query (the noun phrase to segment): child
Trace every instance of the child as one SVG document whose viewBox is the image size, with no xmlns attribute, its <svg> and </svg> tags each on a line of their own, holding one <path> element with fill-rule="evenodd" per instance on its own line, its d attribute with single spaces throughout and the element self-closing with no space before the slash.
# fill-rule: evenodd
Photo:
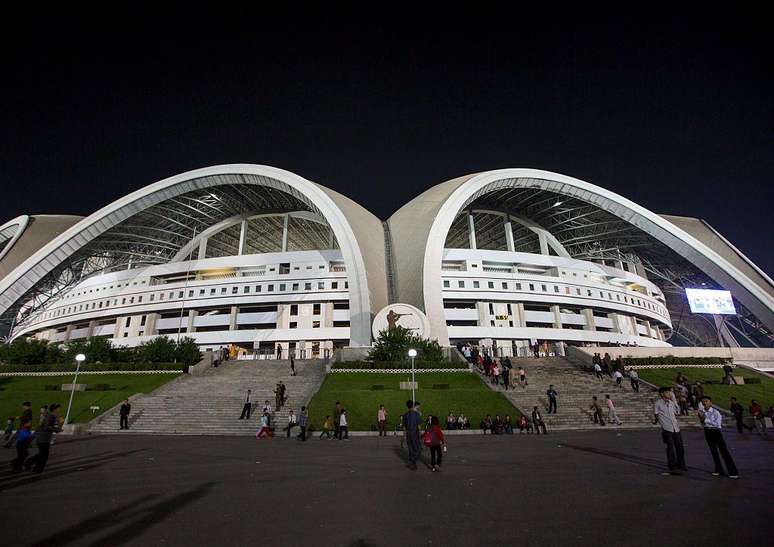
<svg viewBox="0 0 774 547">
<path fill-rule="evenodd" d="M 324 435 L 330 440 L 334 434 L 332 433 L 333 427 L 333 422 L 331 416 L 327 415 L 325 419 L 319 439 L 322 439 Z"/>
<path fill-rule="evenodd" d="M 15 419 L 14 417 L 9 417 L 7 423 L 5 430 L 4 440 L 9 441 L 14 429 L 14 425 Z"/>
<path fill-rule="evenodd" d="M 257 439 L 262 437 L 271 438 L 272 436 L 272 432 L 269 426 L 269 416 L 267 412 L 264 412 L 261 417 L 261 426 L 259 430 L 256 435 Z"/>
<path fill-rule="evenodd" d="M 444 435 L 439 425 L 439 421 L 437 416 L 432 416 L 431 425 L 429 431 L 431 438 L 430 448 L 431 462 L 431 471 L 434 472 L 440 471 L 440 467 L 442 462 L 442 451 L 446 452 L 446 447 Z"/>
</svg>

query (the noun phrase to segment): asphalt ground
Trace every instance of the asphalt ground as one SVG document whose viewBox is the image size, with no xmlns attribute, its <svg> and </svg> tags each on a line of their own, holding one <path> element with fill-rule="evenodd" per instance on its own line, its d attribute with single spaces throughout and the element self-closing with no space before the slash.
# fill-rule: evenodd
<svg viewBox="0 0 774 547">
<path fill-rule="evenodd" d="M 739 480 L 711 476 L 712 461 L 701 431 L 683 432 L 689 469 L 685 476 L 664 476 L 665 455 L 658 431 L 603 430 L 586 432 L 559 432 L 545 436 L 450 436 L 442 473 L 432 473 L 424 465 L 414 472 L 405 467 L 399 437 L 361 437 L 346 441 L 312 439 L 305 443 L 281 438 L 260 441 L 238 437 L 104 436 L 60 438 L 52 448 L 50 463 L 43 475 L 0 473 L 0 543 L 10 546 L 131 545 L 270 545 L 373 546 L 612 545 L 770 545 L 774 512 L 774 442 L 726 430 L 726 437 L 742 476 Z M 0 452 L 10 460 L 12 450 Z"/>
</svg>

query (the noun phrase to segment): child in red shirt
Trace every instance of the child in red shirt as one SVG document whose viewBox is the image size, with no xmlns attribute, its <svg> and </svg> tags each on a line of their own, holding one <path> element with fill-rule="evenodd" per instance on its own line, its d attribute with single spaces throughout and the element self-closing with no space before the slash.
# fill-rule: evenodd
<svg viewBox="0 0 774 547">
<path fill-rule="evenodd" d="M 442 454 L 446 447 L 444 435 L 439 424 L 439 420 L 437 416 L 433 416 L 431 420 L 431 426 L 429 430 L 429 433 L 431 437 L 430 449 L 431 459 L 431 471 L 434 472 L 440 471 L 440 467 L 442 462 Z"/>
</svg>

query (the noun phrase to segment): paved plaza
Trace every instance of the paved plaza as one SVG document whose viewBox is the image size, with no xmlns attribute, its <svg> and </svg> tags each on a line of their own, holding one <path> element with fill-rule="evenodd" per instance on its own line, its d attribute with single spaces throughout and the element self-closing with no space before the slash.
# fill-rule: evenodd
<svg viewBox="0 0 774 547">
<path fill-rule="evenodd" d="M 280 438 L 259 442 L 247 437 L 96 436 L 59 439 L 52 449 L 50 464 L 43 475 L 0 473 L 0 508 L 3 545 L 188 545 L 271 545 L 394 546 L 588 545 L 603 542 L 607 545 L 769 545 L 772 529 L 774 482 L 774 444 L 754 436 L 725 433 L 743 477 L 738 481 L 710 476 L 712 462 L 700 430 L 684 433 L 689 471 L 684 477 L 663 476 L 665 455 L 658 431 L 612 431 L 562 432 L 545 436 L 451 436 L 442 474 L 431 474 L 424 466 L 414 473 L 404 466 L 398 437 L 361 437 L 342 442 L 313 439 L 306 443 Z M 8 460 L 11 450 L 0 452 Z"/>
</svg>

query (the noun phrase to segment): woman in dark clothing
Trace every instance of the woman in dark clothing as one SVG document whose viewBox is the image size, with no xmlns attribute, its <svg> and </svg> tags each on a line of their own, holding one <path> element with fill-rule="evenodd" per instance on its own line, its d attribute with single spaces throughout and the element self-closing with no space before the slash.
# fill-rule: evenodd
<svg viewBox="0 0 774 547">
<path fill-rule="evenodd" d="M 444 435 L 439 425 L 439 421 L 437 416 L 433 416 L 431 422 L 431 426 L 428 433 L 431 435 L 430 451 L 431 457 L 431 471 L 434 472 L 440 471 L 440 467 L 442 462 L 442 455 L 446 448 Z"/>
</svg>

